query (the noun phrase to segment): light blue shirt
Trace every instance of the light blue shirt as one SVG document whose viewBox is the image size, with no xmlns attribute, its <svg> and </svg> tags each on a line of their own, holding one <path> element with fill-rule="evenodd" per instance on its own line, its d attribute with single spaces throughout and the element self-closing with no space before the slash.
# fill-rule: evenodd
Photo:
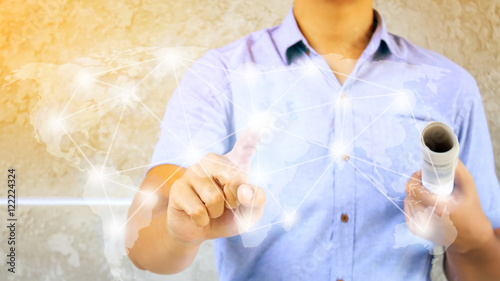
<svg viewBox="0 0 500 281">
<path fill-rule="evenodd" d="M 215 254 L 220 280 L 428 280 L 431 263 L 430 244 L 412 234 L 405 225 L 403 201 L 405 197 L 404 185 L 413 172 L 421 168 L 420 145 L 420 130 L 431 120 L 444 122 L 452 127 L 460 142 L 460 157 L 474 177 L 483 209 L 495 229 L 500 227 L 500 188 L 495 174 L 492 147 L 482 102 L 475 80 L 464 69 L 438 54 L 416 46 L 402 38 L 388 33 L 380 16 L 375 12 L 377 28 L 349 78 L 341 85 L 324 59 L 309 46 L 290 11 L 280 26 L 255 32 L 222 48 L 210 50 L 188 70 L 168 103 L 159 140 L 154 150 L 151 167 L 166 163 L 187 167 L 209 152 L 224 154 L 231 150 L 237 138 L 259 112 L 267 112 L 272 121 L 252 161 L 251 182 L 265 189 L 267 197 L 263 218 L 248 232 L 234 237 L 215 239 Z M 179 57 L 180 64 L 188 64 L 188 60 Z"/>
</svg>

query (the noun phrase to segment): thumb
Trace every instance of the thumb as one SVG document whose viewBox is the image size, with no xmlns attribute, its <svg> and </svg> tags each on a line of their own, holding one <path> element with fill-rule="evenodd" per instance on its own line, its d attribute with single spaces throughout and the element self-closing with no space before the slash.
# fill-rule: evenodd
<svg viewBox="0 0 500 281">
<path fill-rule="evenodd" d="M 237 140 L 232 150 L 225 155 L 229 160 L 235 164 L 242 170 L 248 173 L 250 171 L 251 163 L 252 158 L 260 141 L 262 138 L 264 130 L 258 128 L 250 127 L 243 132 Z"/>
<path fill-rule="evenodd" d="M 475 185 L 473 177 L 468 170 L 461 160 L 459 158 L 458 163 L 455 172 L 455 178 L 454 178 L 456 190 L 457 189 L 460 191 L 465 194 L 467 193 L 476 191 Z"/>
<path fill-rule="evenodd" d="M 223 214 L 229 219 L 217 220 L 213 222 L 219 225 L 211 229 L 217 230 L 210 236 L 215 238 L 222 237 L 230 237 L 247 231 L 263 216 L 266 197 L 264 190 L 258 187 L 248 184 L 241 184 L 238 189 L 237 193 L 238 199 L 240 202 L 239 206 L 231 212 L 227 210 Z"/>
<path fill-rule="evenodd" d="M 238 233 L 242 233 L 248 230 L 263 216 L 266 197 L 264 190 L 258 187 L 248 184 L 243 184 L 239 186 L 237 194 L 240 204 L 236 212 L 238 217 L 237 222 Z"/>
<path fill-rule="evenodd" d="M 253 185 L 247 184 L 241 184 L 239 187 L 237 192 L 238 200 L 241 204 L 243 206 L 247 208 L 259 209 L 264 207 L 266 198 L 266 192 L 261 188 Z"/>
</svg>

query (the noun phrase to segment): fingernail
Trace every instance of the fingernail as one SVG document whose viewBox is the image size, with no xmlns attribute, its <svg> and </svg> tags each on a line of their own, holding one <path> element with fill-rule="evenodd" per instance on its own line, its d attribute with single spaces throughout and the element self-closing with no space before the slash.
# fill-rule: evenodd
<svg viewBox="0 0 500 281">
<path fill-rule="evenodd" d="M 243 188 L 243 198 L 247 201 L 249 201 L 253 199 L 254 193 L 252 188 L 248 185 L 245 185 L 241 188 Z"/>
</svg>

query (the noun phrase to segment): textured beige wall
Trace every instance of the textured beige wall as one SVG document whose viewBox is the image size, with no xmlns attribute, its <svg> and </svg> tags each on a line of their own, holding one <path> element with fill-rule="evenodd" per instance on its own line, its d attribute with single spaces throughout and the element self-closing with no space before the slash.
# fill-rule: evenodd
<svg viewBox="0 0 500 281">
<path fill-rule="evenodd" d="M 18 196 L 50 196 L 85 197 L 87 182 L 84 163 L 57 157 L 43 140 L 37 141 L 30 112 L 36 112 L 41 104 L 67 99 L 69 88 L 60 88 L 66 85 L 58 65 L 66 65 L 71 72 L 83 62 L 78 58 L 93 56 L 109 57 L 130 55 L 129 50 L 144 47 L 196 46 L 206 48 L 218 47 L 237 39 L 252 31 L 279 24 L 293 2 L 276 0 L 240 1 L 147 0 L 107 1 L 88 0 L 72 1 L 55 0 L 33 1 L 2 1 L 0 7 L 0 92 L 0 160 L 3 176 L 7 167 L 14 166 L 18 169 Z M 210 243 L 205 244 L 193 267 L 181 275 L 166 277 L 152 275 L 136 270 L 126 258 L 113 256 L 113 250 L 106 242 L 106 224 L 108 220 L 102 209 L 83 206 L 37 207 L 19 206 L 18 245 L 19 269 L 15 280 L 108 280 L 120 275 L 124 280 L 196 280 L 216 278 Z M 499 112 L 500 62 L 500 1 L 428 0 L 404 2 L 394 0 L 380 1 L 375 3 L 384 17 L 391 32 L 404 36 L 415 43 L 443 54 L 464 67 L 476 78 L 482 93 L 488 117 L 496 158 L 500 160 L 500 124 Z M 154 119 L 143 117 L 144 110 L 136 115 L 127 115 L 120 127 L 120 136 L 110 154 L 112 169 L 122 170 L 147 164 L 158 135 L 158 124 Z M 86 143 L 86 150 L 92 157 L 91 161 L 102 159 L 102 152 L 108 147 L 119 114 L 111 110 L 93 125 L 89 137 L 72 135 Z M 170 76 L 164 87 L 155 87 L 144 101 L 156 115 L 161 117 L 174 83 Z M 118 181 L 125 182 L 130 186 L 138 186 L 146 168 L 126 172 Z M 35 62 L 25 76 L 36 79 L 21 79 L 6 85 L 4 79 L 14 71 Z M 129 75 L 136 81 L 151 68 L 144 67 Z M 133 52 L 131 62 L 147 58 L 148 52 Z M 113 210 L 120 216 L 125 214 L 127 207 L 117 207 Z M 68 139 L 62 139 L 61 146 L 68 145 Z M 5 247 L 2 241 L 0 253 L 4 255 Z M 497 160 L 497 174 L 500 174 L 500 161 Z M 5 238 L 6 232 L 2 226 L 1 235 Z M 2 197 L 7 193 L 2 185 Z M 1 222 L 5 221 L 2 207 Z"/>
</svg>

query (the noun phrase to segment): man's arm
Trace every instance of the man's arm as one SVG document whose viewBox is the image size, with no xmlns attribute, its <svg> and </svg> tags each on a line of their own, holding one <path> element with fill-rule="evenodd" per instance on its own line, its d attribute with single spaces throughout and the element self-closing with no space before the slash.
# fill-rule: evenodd
<svg viewBox="0 0 500 281">
<path fill-rule="evenodd" d="M 500 280 L 500 228 L 497 228 L 489 235 L 484 244 L 477 248 L 463 253 L 450 249 L 446 252 L 445 261 L 445 271 L 449 280 Z"/>
<path fill-rule="evenodd" d="M 170 274 L 179 272 L 186 268 L 193 260 L 201 243 L 184 243 L 170 236 L 166 230 L 167 222 L 167 211 L 169 195 L 172 184 L 184 174 L 185 169 L 174 165 L 159 165 L 150 170 L 143 181 L 138 192 L 134 198 L 128 214 L 129 220 L 126 233 L 126 247 L 130 259 L 137 267 L 141 269 L 163 274 Z"/>
<path fill-rule="evenodd" d="M 457 234 L 466 241 L 459 241 L 459 245 L 452 244 L 448 249 L 445 256 L 445 271 L 449 280 L 482 280 L 486 281 L 491 280 L 500 280 L 500 228 L 493 229 L 489 221 L 485 218 L 477 199 L 475 206 L 470 204 L 461 207 L 467 209 L 456 213 L 460 215 L 456 218 L 468 223 L 469 227 L 461 227 L 461 222 L 454 223 L 459 227 L 459 231 L 469 232 L 465 234 Z M 462 198 L 461 203 L 470 201 L 470 198 L 477 196 L 474 179 L 467 169 L 461 163 L 457 168 L 456 185 L 463 190 L 465 196 L 470 197 L 465 199 Z"/>
<path fill-rule="evenodd" d="M 201 243 L 206 240 L 237 235 L 245 231 L 261 218 L 263 214 L 266 196 L 264 190 L 256 186 L 248 184 L 248 177 L 251 165 L 251 160 L 264 130 L 249 128 L 241 134 L 232 150 L 224 155 L 209 153 L 198 162 L 186 169 L 173 165 L 163 165 L 153 168 L 149 171 L 133 201 L 129 213 L 129 220 L 127 224 L 126 245 L 129 257 L 138 268 L 148 270 L 156 273 L 169 274 L 180 272 L 189 266 L 194 259 Z"/>
<path fill-rule="evenodd" d="M 438 245 L 447 247 L 444 266 L 446 274 L 449 280 L 462 280 L 466 281 L 473 280 L 489 281 L 500 280 L 500 229 L 494 230 L 489 220 L 482 209 L 473 177 L 461 161 L 458 162 L 455 175 L 455 188 L 450 196 L 439 196 L 428 191 L 421 183 L 421 171 L 414 173 L 406 186 L 405 210 L 408 228 L 415 234 Z"/>
</svg>

